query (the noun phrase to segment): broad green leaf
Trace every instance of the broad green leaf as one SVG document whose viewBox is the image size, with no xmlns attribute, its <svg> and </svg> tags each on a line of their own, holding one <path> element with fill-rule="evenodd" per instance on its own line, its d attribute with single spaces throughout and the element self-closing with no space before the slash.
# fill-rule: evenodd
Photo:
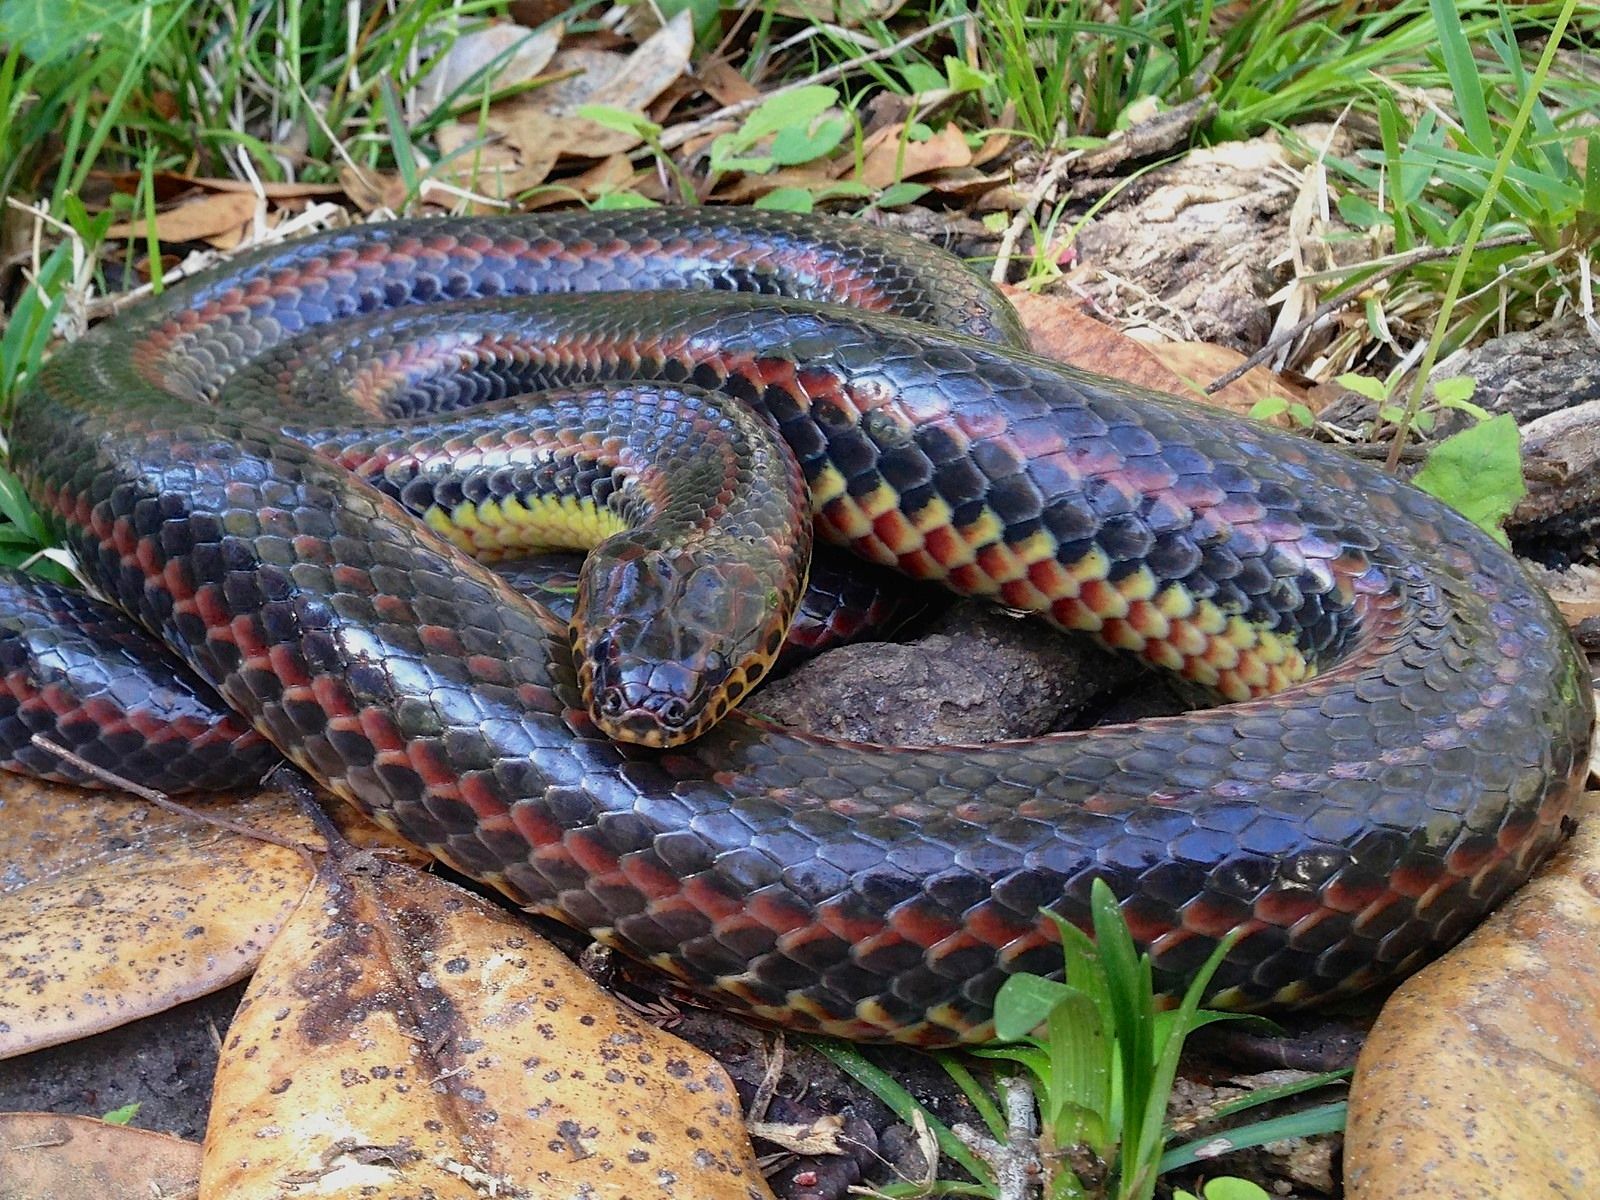
<svg viewBox="0 0 1600 1200">
<path fill-rule="evenodd" d="M 913 203 L 927 193 L 929 189 L 923 185 L 901 181 L 889 186 L 880 193 L 875 203 L 878 208 L 894 208 Z"/>
<path fill-rule="evenodd" d="M 1447 406 L 1456 406 L 1470 400 L 1476 389 L 1476 381 L 1468 376 L 1456 376 L 1432 381 L 1432 389 L 1436 400 L 1441 404 Z"/>
<path fill-rule="evenodd" d="M 960 93 L 975 91 L 994 85 L 996 78 L 994 74 L 973 68 L 963 60 L 954 56 L 945 56 L 944 64 L 949 86 L 954 91 Z"/>
<path fill-rule="evenodd" d="M 1336 377 L 1336 382 L 1341 386 L 1369 400 L 1380 402 L 1387 400 L 1389 392 L 1388 386 L 1380 381 L 1353 373 L 1347 373 Z"/>
<path fill-rule="evenodd" d="M 995 1018 L 996 1036 L 1002 1040 L 1013 1041 L 1026 1037 L 1047 1020 L 1054 1008 L 1068 997 L 1082 994 L 1062 982 L 1027 974 L 1009 976 L 1002 985 L 995 999 Z"/>
<path fill-rule="evenodd" d="M 907 90 L 913 93 L 920 93 L 941 90 L 948 86 L 946 78 L 936 69 L 925 63 L 913 62 L 906 65 L 901 72 Z"/>
<path fill-rule="evenodd" d="M 1344 192 L 1338 197 L 1337 208 L 1342 218 L 1350 224 L 1359 228 L 1369 228 L 1392 223 L 1392 219 L 1365 196 L 1351 192 Z"/>
<path fill-rule="evenodd" d="M 768 135 L 789 127 L 809 127 L 811 121 L 837 102 L 838 91 L 830 86 L 810 85 L 772 96 L 748 116 L 739 131 L 739 137 L 747 146 Z"/>
<path fill-rule="evenodd" d="M 640 137 L 645 140 L 653 139 L 661 134 L 663 127 L 642 114 L 608 105 L 591 104 L 580 106 L 575 114 L 611 130 Z"/>
<path fill-rule="evenodd" d="M 0 43 L 20 45 L 26 57 L 35 62 L 45 61 L 70 51 L 114 24 L 132 25 L 138 19 L 137 6 L 112 0 L 0 0 Z"/>
<path fill-rule="evenodd" d="M 1412 483 L 1450 505 L 1503 543 L 1507 540 L 1499 525 L 1526 492 L 1521 466 L 1519 432 L 1510 414 L 1500 414 L 1463 430 L 1436 445 Z"/>
<path fill-rule="evenodd" d="M 802 213 L 812 212 L 815 205 L 815 197 L 809 189 L 796 187 L 779 187 L 754 202 L 753 207 L 760 209 Z"/>
<path fill-rule="evenodd" d="M 605 193 L 598 196 L 588 205 L 592 211 L 614 211 L 658 207 L 657 201 L 630 191 L 619 190 Z"/>
<path fill-rule="evenodd" d="M 842 141 L 848 127 L 845 119 L 836 117 L 819 122 L 814 130 L 793 126 L 780 130 L 775 136 L 771 145 L 771 157 L 777 165 L 796 165 L 817 160 L 831 154 Z"/>
<path fill-rule="evenodd" d="M 127 1125 L 139 1112 L 142 1102 L 134 1101 L 107 1112 L 100 1119 L 108 1124 L 117 1125 Z"/>
</svg>

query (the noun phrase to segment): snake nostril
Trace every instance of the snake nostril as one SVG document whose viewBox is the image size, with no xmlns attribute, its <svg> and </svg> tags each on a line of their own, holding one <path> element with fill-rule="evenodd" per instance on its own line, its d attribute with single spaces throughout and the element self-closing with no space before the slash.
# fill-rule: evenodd
<svg viewBox="0 0 1600 1200">
<path fill-rule="evenodd" d="M 625 710 L 626 704 L 622 689 L 618 687 L 606 687 L 601 694 L 599 704 L 599 710 L 602 715 L 609 718 L 619 718 Z"/>
</svg>

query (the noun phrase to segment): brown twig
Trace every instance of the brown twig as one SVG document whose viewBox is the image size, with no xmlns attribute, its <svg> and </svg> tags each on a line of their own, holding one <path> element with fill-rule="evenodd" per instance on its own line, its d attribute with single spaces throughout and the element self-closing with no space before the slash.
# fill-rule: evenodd
<svg viewBox="0 0 1600 1200">
<path fill-rule="evenodd" d="M 918 30 L 890 45 L 827 68 L 808 77 L 757 96 L 722 107 L 704 117 L 675 126 L 662 134 L 660 144 L 665 149 L 675 149 L 696 136 L 722 123 L 745 115 L 773 98 L 805 87 L 828 83 L 840 78 L 859 66 L 895 56 L 910 47 L 950 28 L 973 19 L 969 13 L 947 18 Z"/>
<path fill-rule="evenodd" d="M 49 740 L 36 732 L 30 739 L 31 744 L 59 758 L 85 774 L 111 787 L 128 792 L 173 815 L 212 826 L 223 831 L 265 842 L 298 852 L 313 860 L 314 851 L 306 845 L 248 825 L 198 811 L 173 801 L 162 792 L 143 786 L 89 761 Z"/>
<path fill-rule="evenodd" d="M 1008 226 L 999 243 L 990 278 L 996 284 L 1004 283 L 1009 264 L 1021 235 L 1046 197 L 1057 185 L 1074 163 L 1082 157 L 1082 151 L 1072 151 L 1062 155 L 1038 180 Z"/>
<path fill-rule="evenodd" d="M 1321 303 L 1310 316 L 1272 339 L 1236 366 L 1214 380 L 1204 389 L 1207 394 L 1213 394 L 1271 358 L 1279 350 L 1308 332 L 1334 314 L 1356 303 L 1365 289 L 1421 263 L 1450 257 L 1461 252 L 1461 246 L 1445 247 L 1424 247 L 1395 256 L 1374 273 L 1362 279 L 1360 289 L 1341 294 Z M 1533 239 L 1527 235 L 1511 234 L 1480 241 L 1474 249 L 1480 250 L 1533 243 Z"/>
</svg>

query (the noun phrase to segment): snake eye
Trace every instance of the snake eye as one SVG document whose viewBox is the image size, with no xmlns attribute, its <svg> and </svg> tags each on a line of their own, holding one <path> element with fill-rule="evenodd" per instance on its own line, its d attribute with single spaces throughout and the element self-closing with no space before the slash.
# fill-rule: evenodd
<svg viewBox="0 0 1600 1200">
<path fill-rule="evenodd" d="M 607 687 L 602 692 L 599 702 L 599 710 L 602 715 L 608 718 L 620 718 L 626 707 L 624 695 L 621 687 Z"/>
</svg>

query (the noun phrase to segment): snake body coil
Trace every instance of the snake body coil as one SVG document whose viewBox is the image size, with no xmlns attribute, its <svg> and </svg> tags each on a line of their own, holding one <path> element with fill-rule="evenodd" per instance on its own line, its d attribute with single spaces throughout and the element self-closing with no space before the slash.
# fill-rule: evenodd
<svg viewBox="0 0 1600 1200">
<path fill-rule="evenodd" d="M 848 222 L 708 210 L 399 223 L 340 231 L 258 254 L 131 309 L 52 358 L 17 405 L 12 456 L 35 503 L 58 524 L 95 585 L 170 647 L 292 761 L 448 863 L 748 1013 L 801 1028 L 933 1044 L 987 1036 L 993 995 L 1009 972 L 1058 970 L 1060 954 L 1042 906 L 1084 923 L 1091 880 L 1107 879 L 1164 986 L 1179 987 L 1229 931 L 1242 933 L 1212 986 L 1220 1004 L 1304 1003 L 1403 973 L 1456 938 L 1531 871 L 1557 842 L 1584 765 L 1593 711 L 1576 652 L 1554 607 L 1494 541 L 1422 493 L 1325 447 L 1026 355 L 1006 305 L 943 255 Z M 594 381 L 693 385 L 746 398 L 783 433 L 809 482 L 819 535 L 916 575 L 1032 610 L 1206 684 L 1240 702 L 1175 718 L 982 747 L 896 750 L 827 741 L 734 714 L 690 746 L 661 751 L 607 741 L 585 713 L 563 626 L 379 492 L 317 452 L 328 427 Z M 519 298 L 531 293 L 683 287 L 769 294 Z"/>
</svg>

